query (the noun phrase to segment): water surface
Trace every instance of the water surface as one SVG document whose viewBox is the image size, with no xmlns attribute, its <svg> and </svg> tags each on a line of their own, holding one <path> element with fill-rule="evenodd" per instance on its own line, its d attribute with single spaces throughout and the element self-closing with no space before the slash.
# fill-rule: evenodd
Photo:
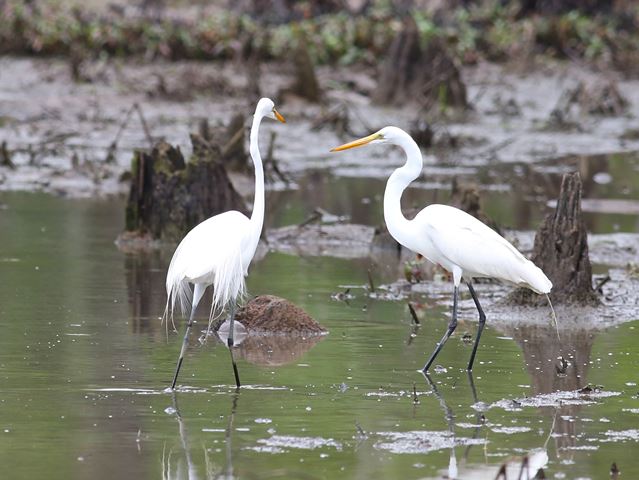
<svg viewBox="0 0 639 480">
<path fill-rule="evenodd" d="M 193 334 L 179 382 L 184 386 L 174 395 L 164 392 L 170 381 L 182 336 L 165 330 L 159 320 L 165 302 L 164 275 L 172 250 L 137 255 L 118 252 L 113 241 L 124 225 L 122 200 L 72 200 L 39 194 L 1 193 L 0 218 L 0 462 L 10 478 L 439 478 L 457 470 L 459 478 L 493 478 L 503 461 L 545 448 L 550 461 L 544 470 L 549 478 L 604 478 L 615 461 L 626 479 L 639 476 L 635 452 L 639 438 L 639 356 L 636 349 L 639 320 L 597 332 L 576 331 L 563 337 L 563 349 L 574 364 L 563 377 L 555 372 L 557 341 L 552 330 L 531 328 L 500 332 L 488 323 L 478 355 L 472 382 L 464 371 L 472 345 L 462 341 L 464 334 L 475 334 L 476 319 L 467 315 L 437 361 L 446 368 L 432 375 L 433 385 L 417 372 L 447 326 L 448 307 L 422 295 L 413 297 L 423 324 L 414 329 L 405 302 L 369 299 L 363 288 L 354 288 L 349 303 L 330 299 L 346 285 L 364 285 L 371 259 L 304 258 L 272 252 L 253 266 L 248 282 L 249 292 L 282 295 L 305 309 L 331 332 L 318 342 L 279 343 L 264 349 L 240 350 L 239 369 L 245 387 L 236 393 L 227 349 L 213 340 L 201 345 Z M 301 192 L 271 194 L 270 226 L 301 222 L 320 201 L 330 211 L 363 223 L 380 223 L 379 196 L 369 194 L 372 205 L 355 200 L 364 196 L 364 183 L 356 179 L 332 179 L 316 199 L 303 182 Z M 529 214 L 500 217 L 514 193 L 490 193 L 486 210 L 511 226 L 530 229 L 546 211 L 521 201 Z M 595 232 L 635 231 L 636 215 L 598 213 L 588 218 Z M 541 397 L 529 404 L 523 399 L 557 391 L 571 391 L 589 384 L 602 386 L 604 395 L 573 395 L 569 398 Z M 406 200 L 426 203 L 435 192 L 414 189 Z M 197 331 L 205 328 L 206 310 L 201 310 Z M 384 184 L 368 181 L 367 192 Z"/>
</svg>

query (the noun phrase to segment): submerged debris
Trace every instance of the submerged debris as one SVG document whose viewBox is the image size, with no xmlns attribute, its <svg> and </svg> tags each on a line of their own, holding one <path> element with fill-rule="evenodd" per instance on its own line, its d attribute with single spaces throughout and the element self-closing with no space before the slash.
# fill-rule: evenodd
<svg viewBox="0 0 639 480">
<path fill-rule="evenodd" d="M 500 408 L 507 411 L 519 411 L 525 408 L 555 407 L 574 405 L 587 405 L 596 403 L 596 400 L 622 395 L 620 392 L 610 391 L 604 391 L 600 388 L 593 388 L 589 388 L 570 391 L 556 391 L 556 392 L 515 399 L 509 398 L 505 398 L 488 405 L 481 403 L 477 403 L 471 406 L 474 410 L 482 412 L 494 408 Z"/>
<path fill-rule="evenodd" d="M 618 479 L 619 475 L 620 475 L 620 471 L 616 463 L 617 462 L 613 462 L 610 468 L 610 478 L 613 479 Z"/>
<path fill-rule="evenodd" d="M 533 252 L 531 260 L 545 272 L 554 285 L 550 295 L 553 302 L 576 303 L 595 305 L 600 303 L 592 288 L 592 273 L 588 250 L 587 231 L 581 210 L 581 180 L 578 172 L 564 175 L 555 212 L 548 215 L 541 224 L 535 237 Z M 545 297 L 537 295 L 526 288 L 519 288 L 510 295 L 510 301 L 519 304 L 546 304 Z"/>
</svg>

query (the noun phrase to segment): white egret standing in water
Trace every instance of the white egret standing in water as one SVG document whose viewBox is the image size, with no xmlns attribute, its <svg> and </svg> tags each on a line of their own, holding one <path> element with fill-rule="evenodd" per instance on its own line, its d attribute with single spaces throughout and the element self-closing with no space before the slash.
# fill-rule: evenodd
<svg viewBox="0 0 639 480">
<path fill-rule="evenodd" d="M 254 163 L 255 173 L 255 196 L 252 215 L 250 219 L 238 211 L 228 211 L 214 216 L 204 221 L 192 229 L 179 244 L 172 258 L 166 278 L 167 300 L 165 319 L 173 315 L 176 304 L 180 305 L 181 310 L 185 315 L 190 304 L 190 315 L 171 388 L 175 388 L 179 372 L 185 353 L 189 333 L 197 306 L 208 286 L 213 284 L 213 302 L 210 315 L 229 307 L 229 331 L 227 343 L 229 348 L 237 387 L 241 386 L 239 376 L 232 350 L 234 343 L 234 317 L 237 298 L 245 292 L 245 277 L 248 273 L 248 268 L 257 248 L 262 229 L 264 217 L 264 173 L 258 145 L 259 126 L 264 117 L 276 119 L 284 123 L 284 119 L 274 107 L 274 103 L 269 98 L 262 98 L 257 105 L 253 119 L 250 135 L 250 153 Z M 192 293 L 190 286 L 191 282 L 195 286 Z"/>
<path fill-rule="evenodd" d="M 521 254 L 512 244 L 476 218 L 459 209 L 447 205 L 433 204 L 426 207 L 417 214 L 413 220 L 406 219 L 401 210 L 401 196 L 405 188 L 421 174 L 423 165 L 421 152 L 415 141 L 400 128 L 388 126 L 371 135 L 335 148 L 330 151 L 339 151 L 374 143 L 388 143 L 401 147 L 407 155 L 405 164 L 394 171 L 388 180 L 384 196 L 384 216 L 389 232 L 399 243 L 452 273 L 454 285 L 452 317 L 447 330 L 424 367 L 424 373 L 428 370 L 443 346 L 457 326 L 458 290 L 462 277 L 467 285 L 479 314 L 479 324 L 477 334 L 467 370 L 472 370 L 474 359 L 486 319 L 471 281 L 473 277 L 489 277 L 527 288 L 541 294 L 549 294 L 552 284 L 543 271 Z"/>
</svg>

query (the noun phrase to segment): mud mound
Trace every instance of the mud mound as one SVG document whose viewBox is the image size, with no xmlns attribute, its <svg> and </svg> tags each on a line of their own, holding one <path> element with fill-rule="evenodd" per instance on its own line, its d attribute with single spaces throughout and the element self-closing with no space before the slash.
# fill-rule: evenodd
<svg viewBox="0 0 639 480">
<path fill-rule="evenodd" d="M 235 318 L 245 326 L 249 333 L 284 335 L 320 335 L 326 333 L 326 330 L 303 310 L 286 299 L 270 295 L 262 295 L 254 298 L 238 311 Z"/>
</svg>

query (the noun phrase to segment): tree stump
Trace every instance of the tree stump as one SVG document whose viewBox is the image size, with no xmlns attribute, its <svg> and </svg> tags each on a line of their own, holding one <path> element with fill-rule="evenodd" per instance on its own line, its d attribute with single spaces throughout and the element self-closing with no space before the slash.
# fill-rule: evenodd
<svg viewBox="0 0 639 480">
<path fill-rule="evenodd" d="M 309 101 L 316 103 L 320 101 L 321 93 L 315 72 L 314 66 L 308 48 L 308 42 L 303 31 L 297 30 L 295 34 L 296 43 L 292 58 L 295 70 L 295 81 L 287 91 L 292 93 Z"/>
<path fill-rule="evenodd" d="M 125 237 L 149 237 L 154 240 L 177 242 L 191 229 L 202 221 L 216 214 L 233 209 L 245 212 L 245 206 L 241 197 L 234 189 L 220 160 L 220 151 L 198 135 L 191 135 L 194 155 L 187 164 L 184 159 L 180 150 L 164 142 L 158 143 L 150 153 L 142 151 L 136 152 L 132 161 L 132 181 L 126 209 L 126 228 Z"/>
<path fill-rule="evenodd" d="M 599 301 L 592 287 L 592 275 L 588 252 L 587 233 L 580 206 L 582 181 L 578 172 L 564 175 L 555 212 L 546 216 L 536 234 L 531 260 L 542 269 L 552 282 L 553 286 L 550 297 L 555 302 L 597 305 Z M 519 288 L 510 295 L 510 299 L 513 303 L 524 304 L 544 304 L 546 300 L 527 289 Z"/>
<path fill-rule="evenodd" d="M 442 109 L 448 107 L 466 108 L 468 104 L 465 86 L 461 79 L 461 75 L 452 58 L 448 53 L 445 44 L 437 38 L 431 38 L 425 50 L 421 48 L 418 28 L 413 18 L 409 16 L 404 21 L 403 29 L 392 42 L 383 65 L 379 82 L 372 99 L 379 104 L 402 105 L 417 102 L 427 109 L 437 105 Z"/>
</svg>

